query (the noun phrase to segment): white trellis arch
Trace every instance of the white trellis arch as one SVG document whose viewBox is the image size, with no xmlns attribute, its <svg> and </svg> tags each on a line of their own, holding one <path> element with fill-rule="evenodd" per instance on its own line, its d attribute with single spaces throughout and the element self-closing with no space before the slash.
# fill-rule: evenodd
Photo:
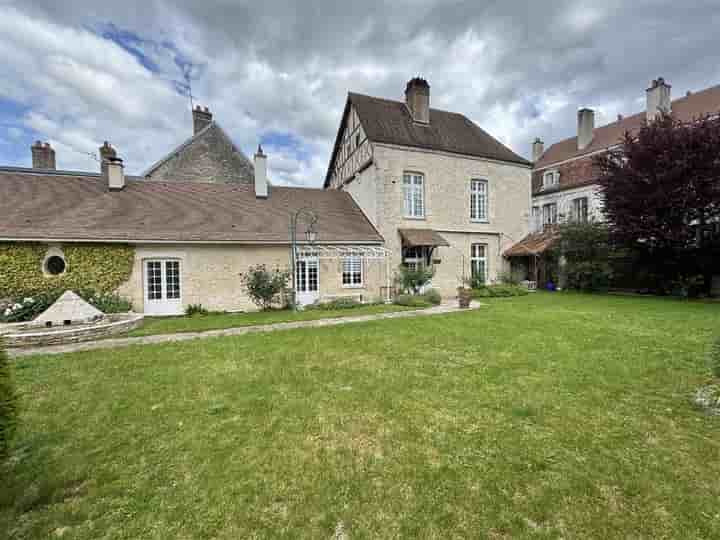
<svg viewBox="0 0 720 540">
<path fill-rule="evenodd" d="M 391 293 L 390 272 L 391 250 L 381 246 L 320 244 L 314 245 L 303 244 L 296 247 L 295 260 L 307 257 L 314 257 L 321 260 L 338 259 L 351 256 L 363 258 L 365 260 L 385 261 L 386 287 L 386 301 L 390 300 Z"/>
</svg>

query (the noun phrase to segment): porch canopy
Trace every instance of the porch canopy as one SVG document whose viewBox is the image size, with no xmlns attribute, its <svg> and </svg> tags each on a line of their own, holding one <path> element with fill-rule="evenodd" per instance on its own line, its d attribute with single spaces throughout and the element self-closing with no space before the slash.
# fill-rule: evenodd
<svg viewBox="0 0 720 540">
<path fill-rule="evenodd" d="M 397 229 L 406 247 L 413 247 L 430 246 L 434 247 L 439 246 L 450 246 L 450 244 L 437 232 L 431 229 Z"/>
<path fill-rule="evenodd" d="M 542 231 L 530 234 L 520 241 L 512 246 L 504 252 L 504 257 L 528 257 L 540 255 L 553 246 L 559 238 L 559 233 L 556 228 L 548 228 Z"/>
</svg>

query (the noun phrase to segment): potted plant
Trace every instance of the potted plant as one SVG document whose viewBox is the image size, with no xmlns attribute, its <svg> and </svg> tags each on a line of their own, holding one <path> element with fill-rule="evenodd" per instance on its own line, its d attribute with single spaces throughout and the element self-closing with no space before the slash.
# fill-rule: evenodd
<svg viewBox="0 0 720 540">
<path fill-rule="evenodd" d="M 463 285 L 462 285 L 457 288 L 459 307 L 464 309 L 469 308 L 472 297 L 472 289 L 469 288 Z"/>
</svg>

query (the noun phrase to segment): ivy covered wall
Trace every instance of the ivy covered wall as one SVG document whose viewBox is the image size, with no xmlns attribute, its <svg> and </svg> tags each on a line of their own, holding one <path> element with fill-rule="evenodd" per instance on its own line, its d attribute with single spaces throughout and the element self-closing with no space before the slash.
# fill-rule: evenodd
<svg viewBox="0 0 720 540">
<path fill-rule="evenodd" d="M 100 292 L 113 292 L 130 277 L 134 259 L 134 248 L 127 245 L 105 244 L 65 244 L 60 247 L 66 263 L 65 273 L 58 276 L 50 276 L 43 272 L 43 263 L 50 247 L 46 244 L 34 243 L 0 243 L 0 299 L 70 289 L 90 288 Z"/>
</svg>

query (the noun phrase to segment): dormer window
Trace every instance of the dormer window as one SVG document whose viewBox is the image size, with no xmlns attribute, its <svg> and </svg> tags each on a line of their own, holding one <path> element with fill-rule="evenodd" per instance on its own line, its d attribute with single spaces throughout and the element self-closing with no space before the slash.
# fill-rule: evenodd
<svg viewBox="0 0 720 540">
<path fill-rule="evenodd" d="M 560 175 L 559 171 L 555 170 L 550 171 L 546 171 L 543 175 L 543 183 L 542 188 L 545 189 L 559 185 Z"/>
</svg>

